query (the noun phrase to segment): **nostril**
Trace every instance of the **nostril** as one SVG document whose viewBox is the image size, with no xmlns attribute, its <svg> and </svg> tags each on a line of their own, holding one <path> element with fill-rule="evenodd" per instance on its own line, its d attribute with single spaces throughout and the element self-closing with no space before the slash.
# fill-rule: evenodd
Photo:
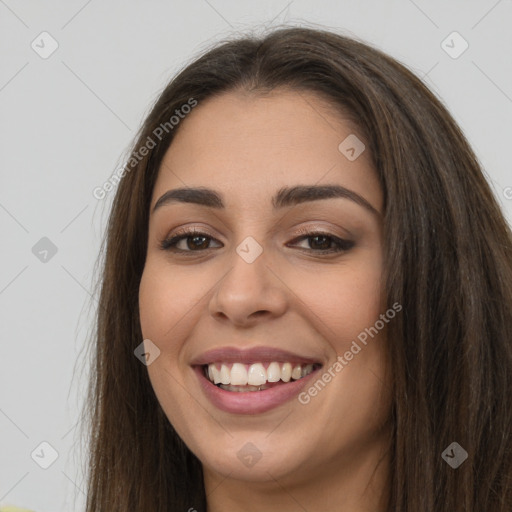
<svg viewBox="0 0 512 512">
<path fill-rule="evenodd" d="M 268 314 L 269 312 L 265 310 L 260 310 L 251 314 L 250 316 L 254 316 L 259 317 L 263 315 Z"/>
</svg>

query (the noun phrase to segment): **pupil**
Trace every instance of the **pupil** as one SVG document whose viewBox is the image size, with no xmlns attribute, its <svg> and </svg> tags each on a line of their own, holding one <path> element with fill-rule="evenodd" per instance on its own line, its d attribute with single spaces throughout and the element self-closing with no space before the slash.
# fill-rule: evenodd
<svg viewBox="0 0 512 512">
<path fill-rule="evenodd" d="M 324 235 L 317 236 L 319 235 L 312 237 L 313 238 L 313 242 L 311 245 L 315 246 L 317 241 L 320 239 L 324 241 L 324 243 L 319 244 L 321 247 L 319 248 L 325 249 L 329 248 L 330 243 L 329 245 L 328 239 L 329 238 Z M 317 246 L 318 249 L 318 245 Z"/>
<path fill-rule="evenodd" d="M 209 244 L 207 242 L 207 237 L 201 236 L 193 236 L 188 239 L 189 242 L 192 241 L 192 243 L 188 243 L 188 248 L 190 249 L 194 249 L 199 247 L 197 246 L 201 246 L 198 248 L 208 248 L 204 246 Z M 197 243 L 196 244 L 197 240 L 203 240 L 203 242 L 201 243 Z"/>
</svg>

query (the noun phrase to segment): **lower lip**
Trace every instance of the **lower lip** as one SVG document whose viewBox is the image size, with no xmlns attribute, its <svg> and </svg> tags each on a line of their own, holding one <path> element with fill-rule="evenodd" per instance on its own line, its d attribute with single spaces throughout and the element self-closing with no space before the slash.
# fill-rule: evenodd
<svg viewBox="0 0 512 512">
<path fill-rule="evenodd" d="M 297 396 L 306 385 L 317 373 L 318 369 L 306 376 L 298 380 L 283 384 L 261 391 L 235 392 L 227 391 L 213 384 L 210 380 L 206 378 L 202 367 L 198 366 L 194 368 L 198 376 L 201 387 L 209 400 L 218 408 L 226 412 L 238 414 L 255 414 L 262 413 L 277 407 Z"/>
</svg>

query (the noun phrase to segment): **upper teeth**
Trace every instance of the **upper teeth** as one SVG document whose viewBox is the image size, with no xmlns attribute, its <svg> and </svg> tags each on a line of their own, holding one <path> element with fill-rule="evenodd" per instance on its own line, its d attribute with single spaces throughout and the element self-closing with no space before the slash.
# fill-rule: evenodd
<svg viewBox="0 0 512 512">
<path fill-rule="evenodd" d="M 256 363 L 248 365 L 240 363 L 234 363 L 231 365 L 222 363 L 219 368 L 217 364 L 213 363 L 208 365 L 208 377 L 214 384 L 233 385 L 246 385 L 259 386 L 269 382 L 277 382 L 281 380 L 288 383 L 291 379 L 297 380 L 309 374 L 313 371 L 313 364 L 299 364 L 272 362 L 267 367 L 262 363 Z"/>
</svg>

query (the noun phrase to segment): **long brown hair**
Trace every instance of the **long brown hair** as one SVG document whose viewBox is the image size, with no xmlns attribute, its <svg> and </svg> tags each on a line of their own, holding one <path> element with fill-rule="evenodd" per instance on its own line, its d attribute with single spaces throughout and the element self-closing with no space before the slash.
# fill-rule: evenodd
<svg viewBox="0 0 512 512">
<path fill-rule="evenodd" d="M 192 99 L 198 104 L 220 93 L 237 89 L 261 94 L 282 87 L 319 93 L 332 105 L 351 115 L 364 136 L 384 193 L 384 254 L 387 303 L 401 303 L 404 313 L 387 327 L 393 379 L 393 436 L 389 512 L 511 512 L 512 501 L 512 235 L 477 161 L 460 129 L 438 99 L 404 66 L 365 43 L 326 31 L 284 27 L 260 37 L 248 36 L 218 44 L 182 70 L 163 91 L 138 133 L 130 163 L 118 187 L 111 210 L 102 258 L 101 291 L 95 335 L 94 360 L 87 407 L 90 449 L 87 512 L 170 511 L 207 510 L 200 463 L 177 436 L 156 399 L 145 367 L 133 354 L 142 339 L 138 313 L 138 290 L 146 256 L 150 197 L 162 159 L 180 125 L 169 127 L 156 141 L 155 130 Z M 467 460 L 455 470 L 443 460 L 442 452 L 455 441 L 469 454 Z M 151 138 L 158 143 L 146 153 L 139 151 Z"/>
</svg>

